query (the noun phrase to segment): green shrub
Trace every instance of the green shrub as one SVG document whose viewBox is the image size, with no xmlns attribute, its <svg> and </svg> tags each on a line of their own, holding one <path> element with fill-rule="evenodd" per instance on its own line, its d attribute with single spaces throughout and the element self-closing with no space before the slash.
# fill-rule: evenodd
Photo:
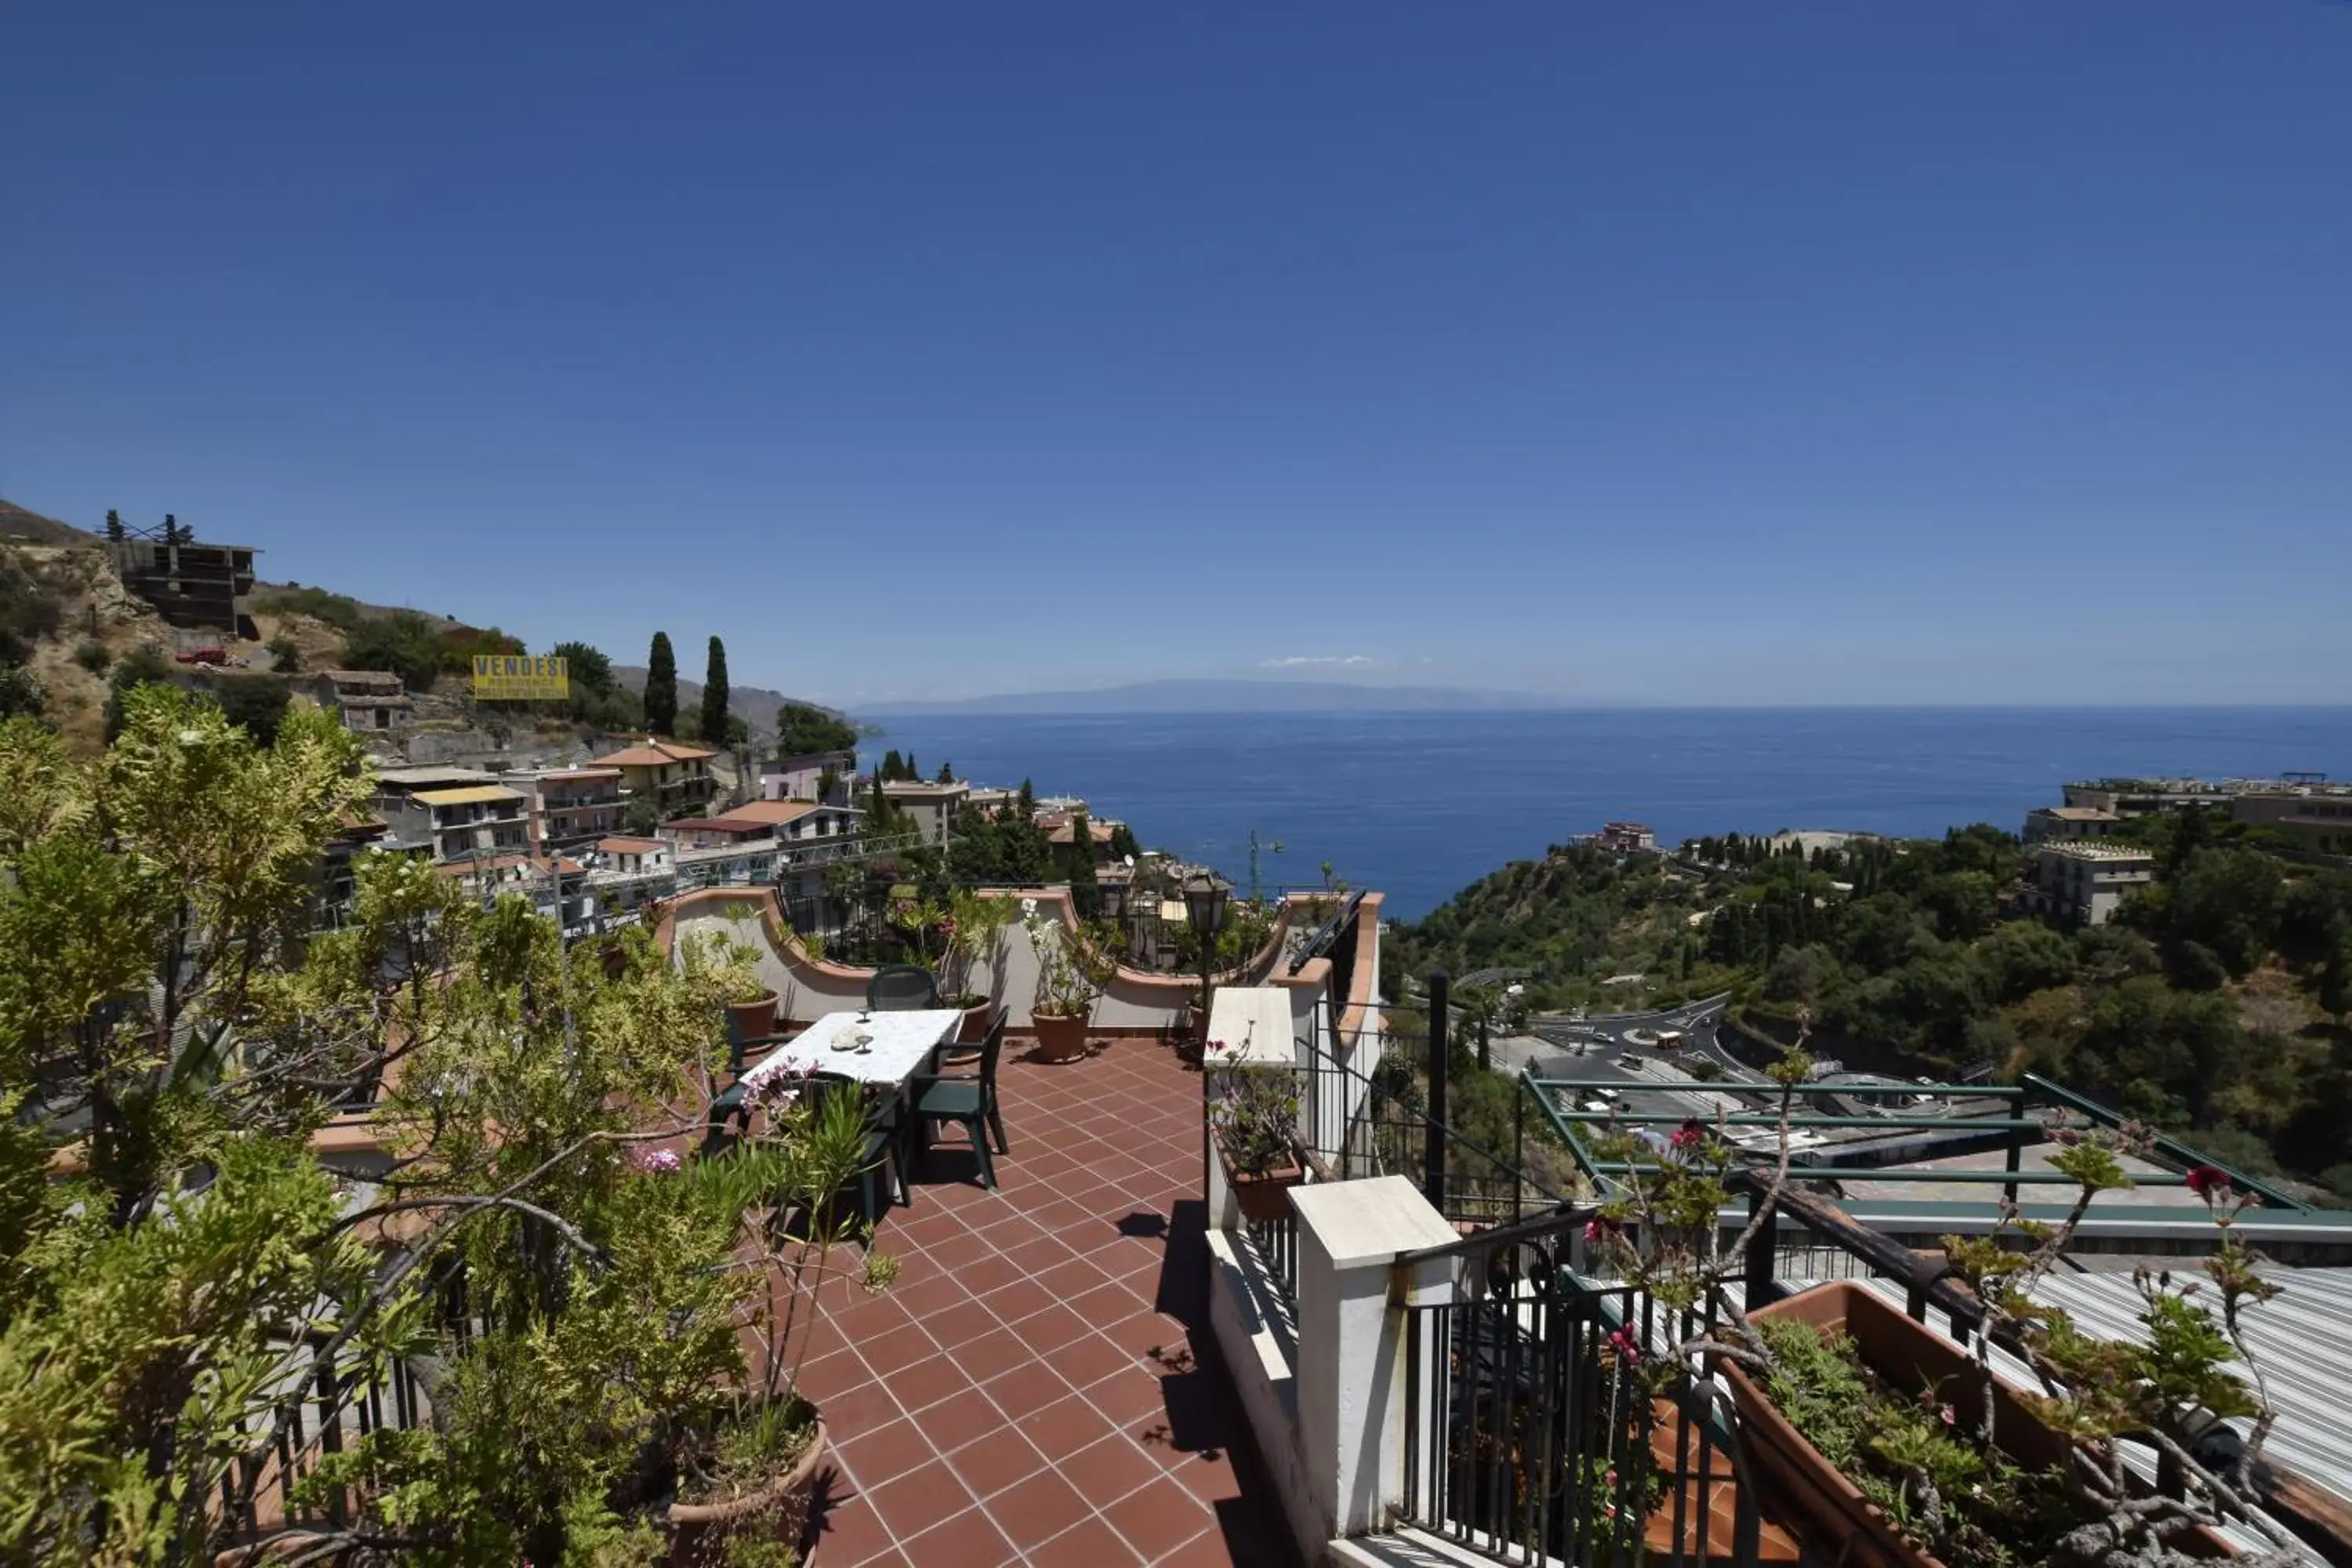
<svg viewBox="0 0 2352 1568">
<path fill-rule="evenodd" d="M 360 626 L 364 619 L 363 608 L 355 599 L 318 588 L 289 584 L 285 587 L 264 590 L 254 595 L 250 602 L 255 611 L 277 615 L 304 615 L 323 621 L 349 634 Z"/>
<path fill-rule="evenodd" d="M 91 637 L 83 641 L 77 648 L 73 657 L 76 663 L 92 675 L 103 675 L 112 663 L 112 655 L 106 646 Z"/>
</svg>

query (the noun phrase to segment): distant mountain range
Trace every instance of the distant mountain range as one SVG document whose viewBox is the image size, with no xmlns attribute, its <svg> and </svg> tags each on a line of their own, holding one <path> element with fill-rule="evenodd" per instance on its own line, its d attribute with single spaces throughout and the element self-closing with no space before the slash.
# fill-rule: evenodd
<svg viewBox="0 0 2352 1568">
<path fill-rule="evenodd" d="M 1018 693 L 955 700 L 916 700 L 860 705 L 860 718 L 917 713 L 1049 715 L 1165 713 L 1385 711 L 1533 709 L 1557 705 L 1529 695 L 1450 688 L 1360 685 L 1340 682 L 1229 679 L 1154 680 L 1096 689 Z"/>
</svg>

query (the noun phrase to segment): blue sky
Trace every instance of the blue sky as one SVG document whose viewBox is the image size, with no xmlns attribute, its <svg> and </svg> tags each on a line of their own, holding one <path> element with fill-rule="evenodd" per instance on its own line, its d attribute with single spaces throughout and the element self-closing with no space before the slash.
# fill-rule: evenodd
<svg viewBox="0 0 2352 1568">
<path fill-rule="evenodd" d="M 656 626 L 690 650 L 722 634 L 737 679 L 844 702 L 1273 670 L 1673 702 L 2345 700 L 2352 579 L 2352 6 L 2305 0 L 1688 2 L 1671 5 L 9 5 L 1 15 L 0 496 L 90 526 L 110 508 L 265 546 L 269 573 L 504 626 L 538 647 L 577 635 L 635 661 Z"/>
</svg>

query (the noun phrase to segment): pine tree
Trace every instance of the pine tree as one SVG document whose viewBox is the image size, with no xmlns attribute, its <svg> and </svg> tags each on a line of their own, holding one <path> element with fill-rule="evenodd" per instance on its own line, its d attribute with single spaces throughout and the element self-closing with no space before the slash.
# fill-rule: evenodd
<svg viewBox="0 0 2352 1568">
<path fill-rule="evenodd" d="M 707 745 L 723 746 L 727 740 L 729 710 L 729 683 L 725 652 L 721 638 L 713 635 L 709 639 L 706 678 L 701 697 L 701 733 Z"/>
<path fill-rule="evenodd" d="M 654 733 L 666 735 L 674 732 L 677 710 L 677 670 L 673 650 L 666 632 L 655 632 L 650 647 L 643 703 L 647 728 Z"/>
<path fill-rule="evenodd" d="M 950 763 L 943 762 L 936 776 L 936 782 L 944 784 L 954 782 L 954 776 Z"/>
<path fill-rule="evenodd" d="M 121 519 L 118 510 L 110 509 L 106 514 L 105 533 L 110 542 L 122 542 L 126 537 L 126 529 Z"/>
<path fill-rule="evenodd" d="M 898 778 L 904 766 L 900 754 L 895 747 L 887 750 L 877 766 L 876 776 L 877 782 L 890 782 Z"/>
</svg>

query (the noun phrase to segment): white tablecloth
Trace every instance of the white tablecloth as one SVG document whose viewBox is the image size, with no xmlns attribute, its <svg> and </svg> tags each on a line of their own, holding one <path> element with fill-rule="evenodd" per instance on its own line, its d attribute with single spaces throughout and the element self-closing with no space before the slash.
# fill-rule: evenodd
<svg viewBox="0 0 2352 1568">
<path fill-rule="evenodd" d="M 964 1016 L 961 1009 L 930 1009 L 912 1011 L 876 1011 L 861 1022 L 856 1012 L 826 1014 L 797 1038 L 780 1046 L 743 1074 L 743 1083 L 753 1086 L 795 1064 L 797 1070 L 814 1069 L 843 1074 L 872 1084 L 902 1085 L 919 1070 L 938 1046 L 952 1038 Z M 869 1051 L 833 1048 L 836 1043 L 846 1046 L 860 1033 L 872 1036 Z"/>
</svg>

